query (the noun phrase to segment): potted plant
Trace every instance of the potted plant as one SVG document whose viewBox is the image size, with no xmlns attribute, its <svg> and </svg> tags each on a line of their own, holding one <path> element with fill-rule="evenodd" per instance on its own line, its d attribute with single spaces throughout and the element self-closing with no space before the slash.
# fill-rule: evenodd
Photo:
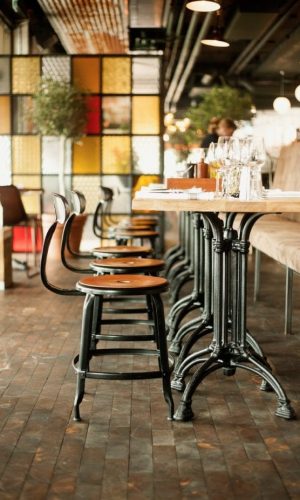
<svg viewBox="0 0 300 500">
<path fill-rule="evenodd" d="M 49 78 L 43 78 L 33 97 L 33 105 L 32 118 L 36 128 L 39 133 L 44 136 L 54 136 L 59 137 L 58 176 L 59 192 L 62 196 L 66 196 L 65 181 L 66 148 L 68 141 L 77 141 L 83 136 L 86 127 L 88 110 L 85 97 L 71 84 L 65 81 L 57 80 Z M 72 236 L 71 245 L 74 250 L 78 251 L 84 224 L 86 220 L 86 216 L 82 216 L 75 219 L 76 223 L 72 229 Z M 43 221 L 45 226 L 49 225 L 47 214 L 43 214 Z M 54 253 L 57 253 L 58 247 Z"/>
<path fill-rule="evenodd" d="M 212 117 L 224 118 L 229 117 L 236 121 L 243 120 L 247 120 L 251 118 L 251 112 L 252 100 L 249 93 L 243 92 L 238 89 L 226 85 L 212 87 L 204 96 L 197 106 L 193 107 L 189 107 L 184 114 L 189 119 L 190 124 L 185 131 L 176 130 L 170 133 L 167 126 L 166 132 L 170 135 L 170 143 L 177 153 L 179 161 L 185 160 L 194 147 L 199 147 L 201 137 L 207 128 L 209 122 Z"/>
</svg>

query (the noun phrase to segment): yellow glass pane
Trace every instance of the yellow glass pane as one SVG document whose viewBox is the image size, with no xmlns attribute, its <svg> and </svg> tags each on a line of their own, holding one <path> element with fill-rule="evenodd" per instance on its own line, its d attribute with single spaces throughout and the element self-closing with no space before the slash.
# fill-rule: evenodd
<svg viewBox="0 0 300 500">
<path fill-rule="evenodd" d="M 27 193 L 22 195 L 22 199 L 25 209 L 28 214 L 40 214 L 41 210 L 40 195 L 39 193 Z M 21 176 L 17 175 L 13 177 L 13 183 L 19 188 L 41 188 L 41 180 L 40 176 L 30 176 L 32 175 L 25 176 Z"/>
<path fill-rule="evenodd" d="M 109 174 L 125 174 L 130 173 L 131 162 L 130 147 L 130 137 L 126 136 L 119 137 L 115 136 L 107 136 L 103 137 L 102 150 L 103 148 L 102 165 L 102 173 Z"/>
<path fill-rule="evenodd" d="M 27 94 L 34 93 L 36 89 L 40 79 L 40 57 L 14 57 L 12 61 L 12 68 L 13 82 L 12 86 L 13 90 L 13 93 Z"/>
<path fill-rule="evenodd" d="M 40 154 L 40 136 L 13 136 L 12 151 L 12 168 L 14 174 L 29 174 L 40 173 L 40 165 L 41 161 Z"/>
<path fill-rule="evenodd" d="M 159 96 L 134 96 L 132 99 L 132 134 L 160 134 L 160 100 Z"/>
<path fill-rule="evenodd" d="M 104 57 L 102 61 L 102 92 L 109 94 L 127 94 L 131 92 L 131 75 L 130 58 L 126 57 Z"/>
<path fill-rule="evenodd" d="M 10 97 L 8 96 L 0 96 L 0 134 L 10 134 L 11 129 L 10 108 Z"/>
<path fill-rule="evenodd" d="M 99 58 L 95 57 L 77 57 L 73 59 L 73 81 L 76 86 L 83 91 L 86 92 L 98 93 L 100 85 L 100 62 Z"/>
<path fill-rule="evenodd" d="M 96 137 L 83 137 L 79 143 L 75 143 L 73 147 L 73 173 L 78 174 L 84 174 L 99 173 L 100 169 L 100 139 Z"/>
</svg>

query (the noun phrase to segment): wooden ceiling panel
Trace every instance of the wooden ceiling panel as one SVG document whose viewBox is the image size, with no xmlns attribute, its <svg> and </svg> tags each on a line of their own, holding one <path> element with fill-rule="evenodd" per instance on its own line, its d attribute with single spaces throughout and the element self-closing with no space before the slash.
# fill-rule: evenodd
<svg viewBox="0 0 300 500">
<path fill-rule="evenodd" d="M 127 32 L 128 20 L 128 0 L 38 0 L 40 5 L 51 23 L 67 53 L 78 54 L 119 53 L 121 54 L 126 52 L 128 48 L 128 36 Z"/>
</svg>

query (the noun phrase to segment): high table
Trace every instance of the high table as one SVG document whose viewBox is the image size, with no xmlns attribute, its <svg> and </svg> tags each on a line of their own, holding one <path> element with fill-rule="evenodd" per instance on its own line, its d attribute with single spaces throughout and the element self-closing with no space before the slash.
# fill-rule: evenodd
<svg viewBox="0 0 300 500">
<path fill-rule="evenodd" d="M 300 198 L 287 198 L 265 199 L 249 201 L 241 201 L 237 199 L 180 199 L 180 197 L 168 194 L 142 198 L 143 194 L 139 193 L 137 198 L 133 200 L 133 209 L 138 210 L 148 210 L 154 207 L 159 207 L 161 211 L 187 211 L 201 214 L 205 224 L 211 229 L 213 238 L 212 242 L 213 254 L 213 298 L 212 302 L 213 318 L 212 340 L 207 348 L 189 355 L 184 361 L 186 373 L 191 367 L 199 365 L 186 386 L 179 406 L 175 414 L 175 419 L 187 421 L 193 417 L 192 404 L 192 398 L 195 391 L 198 386 L 207 375 L 221 368 L 226 376 L 234 375 L 237 369 L 244 369 L 256 374 L 262 378 L 263 382 L 261 388 L 265 390 L 273 390 L 277 396 L 278 404 L 275 414 L 280 417 L 290 419 L 294 417 L 295 413 L 281 384 L 272 372 L 271 368 L 259 345 L 247 330 L 246 324 L 247 312 L 247 266 L 249 247 L 249 238 L 251 230 L 256 221 L 265 214 L 280 213 L 300 212 Z M 233 229 L 233 223 L 237 214 L 242 214 L 238 232 Z M 225 225 L 219 213 L 225 213 Z"/>
</svg>

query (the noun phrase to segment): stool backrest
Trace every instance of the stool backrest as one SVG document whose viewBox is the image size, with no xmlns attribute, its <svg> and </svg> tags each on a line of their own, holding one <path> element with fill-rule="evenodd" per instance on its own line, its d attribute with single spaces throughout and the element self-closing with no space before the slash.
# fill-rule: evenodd
<svg viewBox="0 0 300 500">
<path fill-rule="evenodd" d="M 82 293 L 75 289 L 66 289 L 58 287 L 50 282 L 48 278 L 47 271 L 47 265 L 50 245 L 54 234 L 58 224 L 65 224 L 70 212 L 68 204 L 66 199 L 62 196 L 58 194 L 54 194 L 54 204 L 56 219 L 50 227 L 47 232 L 44 239 L 42 252 L 41 259 L 40 274 L 43 285 L 49 290 L 57 294 L 62 295 L 82 295 Z"/>
<path fill-rule="evenodd" d="M 3 209 L 3 226 L 12 226 L 17 225 L 27 220 L 27 215 L 24 207 L 19 189 L 13 185 L 9 185 L 5 186 L 0 186 L 0 201 L 2 205 Z"/>
<path fill-rule="evenodd" d="M 86 201 L 85 196 L 81 192 L 73 190 L 73 191 L 69 192 L 71 193 L 71 201 L 73 209 L 73 212 L 77 215 L 83 214 L 86 208 Z"/>
</svg>

